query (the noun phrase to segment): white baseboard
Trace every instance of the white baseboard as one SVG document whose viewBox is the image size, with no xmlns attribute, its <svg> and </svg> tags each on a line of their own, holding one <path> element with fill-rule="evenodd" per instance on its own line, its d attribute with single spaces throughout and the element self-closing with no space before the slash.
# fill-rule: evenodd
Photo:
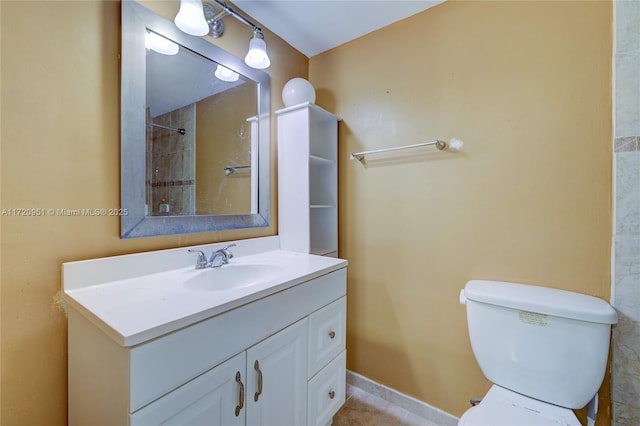
<svg viewBox="0 0 640 426">
<path fill-rule="evenodd" d="M 381 384 L 354 372 L 347 370 L 347 383 L 363 390 L 368 393 L 383 399 L 406 410 L 441 426 L 457 426 L 459 418 L 448 413 L 442 410 Z"/>
</svg>

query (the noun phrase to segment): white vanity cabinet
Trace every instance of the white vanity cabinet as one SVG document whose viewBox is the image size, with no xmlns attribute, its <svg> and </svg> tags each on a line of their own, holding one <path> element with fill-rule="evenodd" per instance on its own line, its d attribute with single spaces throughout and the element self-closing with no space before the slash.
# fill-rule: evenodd
<svg viewBox="0 0 640 426">
<path fill-rule="evenodd" d="M 212 369 L 181 387 L 140 410 L 131 416 L 131 425 L 158 425 L 162 424 L 187 425 L 303 425 L 306 421 L 306 401 L 302 400 L 307 390 L 306 366 L 307 320 L 303 319 Z"/>
<path fill-rule="evenodd" d="M 78 310 L 69 308 L 69 425 L 283 425 L 326 424 L 345 401 L 345 366 L 346 268 L 341 268 L 156 338 L 130 347 L 120 345 Z"/>
<path fill-rule="evenodd" d="M 337 156 L 338 124 L 340 118 L 311 103 L 304 103 L 276 111 L 278 127 L 278 182 L 279 232 L 282 249 L 320 255 L 337 256 L 338 234 L 338 184 Z"/>
</svg>

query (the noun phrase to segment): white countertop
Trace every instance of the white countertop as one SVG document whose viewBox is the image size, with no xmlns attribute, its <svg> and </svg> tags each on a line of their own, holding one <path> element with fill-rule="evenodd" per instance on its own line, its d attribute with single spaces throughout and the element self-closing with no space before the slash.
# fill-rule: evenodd
<svg viewBox="0 0 640 426">
<path fill-rule="evenodd" d="M 117 277 L 123 273 L 115 274 L 117 279 L 109 281 L 85 279 L 86 285 L 81 283 L 83 276 L 91 275 L 92 268 L 90 262 L 95 262 L 96 273 L 112 268 L 117 268 L 117 261 L 134 255 L 67 263 L 63 265 L 64 297 L 70 307 L 77 310 L 122 346 L 133 346 L 259 299 L 336 270 L 346 267 L 346 260 L 278 250 L 231 258 L 230 264 L 256 264 L 277 266 L 283 270 L 275 279 L 246 287 L 215 291 L 201 291 L 188 288 L 183 283 L 201 271 L 195 270 L 195 256 L 189 256 L 193 264 L 179 268 L 129 277 Z M 82 274 L 77 274 L 76 269 L 82 269 Z M 179 250 L 186 252 L 187 248 Z"/>
</svg>

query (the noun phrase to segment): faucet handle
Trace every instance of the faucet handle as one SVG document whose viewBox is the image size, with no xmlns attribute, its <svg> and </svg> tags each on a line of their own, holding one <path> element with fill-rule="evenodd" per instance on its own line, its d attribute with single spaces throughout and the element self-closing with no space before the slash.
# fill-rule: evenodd
<svg viewBox="0 0 640 426">
<path fill-rule="evenodd" d="M 221 251 L 225 252 L 227 259 L 233 258 L 234 257 L 233 253 L 229 250 L 231 247 L 236 247 L 236 243 L 232 243 L 222 248 Z"/>
<path fill-rule="evenodd" d="M 229 259 L 233 258 L 234 256 L 232 252 L 228 249 L 237 245 L 233 243 L 228 245 L 227 245 L 222 248 L 217 250 L 213 252 L 209 261 L 209 265 L 213 267 L 217 267 L 219 266 L 228 264 Z M 220 263 L 216 263 L 217 258 L 221 258 Z"/>
<path fill-rule="evenodd" d="M 203 269 L 207 267 L 207 261 L 206 256 L 204 252 L 200 250 L 196 250 L 188 249 L 188 252 L 193 253 L 199 253 L 195 268 L 198 269 Z"/>
</svg>

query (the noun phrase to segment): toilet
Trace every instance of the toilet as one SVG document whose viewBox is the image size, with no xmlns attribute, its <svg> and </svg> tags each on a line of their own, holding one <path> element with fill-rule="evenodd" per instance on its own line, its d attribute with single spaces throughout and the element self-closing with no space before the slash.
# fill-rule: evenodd
<svg viewBox="0 0 640 426">
<path fill-rule="evenodd" d="M 474 355 L 484 375 L 494 384 L 479 403 L 465 412 L 459 420 L 458 426 L 581 426 L 572 410 L 589 405 L 590 425 L 594 421 L 597 408 L 597 393 L 602 383 L 607 364 L 611 326 L 617 323 L 617 314 L 609 304 L 598 298 L 567 291 L 523 284 L 475 280 L 468 282 L 460 294 L 460 303 L 466 305 L 469 336 Z"/>
</svg>

